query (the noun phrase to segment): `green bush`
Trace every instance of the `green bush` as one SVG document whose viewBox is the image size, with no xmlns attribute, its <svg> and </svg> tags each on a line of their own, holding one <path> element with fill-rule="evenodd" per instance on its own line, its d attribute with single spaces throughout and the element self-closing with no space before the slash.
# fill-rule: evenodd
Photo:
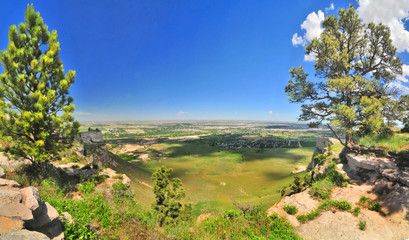
<svg viewBox="0 0 409 240">
<path fill-rule="evenodd" d="M 361 196 L 359 200 L 359 203 L 361 204 L 365 204 L 371 199 L 369 197 Z"/>
<path fill-rule="evenodd" d="M 283 207 L 284 211 L 285 211 L 289 214 L 293 215 L 297 213 L 298 211 L 297 207 L 296 206 L 286 205 Z"/>
<path fill-rule="evenodd" d="M 340 201 L 332 201 L 332 205 L 340 210 L 350 210 L 351 208 L 351 207 L 350 203 L 344 200 Z"/>
<path fill-rule="evenodd" d="M 314 165 L 322 165 L 326 162 L 327 158 L 327 156 L 323 154 L 318 154 L 313 158 L 314 162 Z"/>
<path fill-rule="evenodd" d="M 366 223 L 361 221 L 359 221 L 359 229 L 364 231 L 365 229 L 366 231 Z"/>
<path fill-rule="evenodd" d="M 313 196 L 317 196 L 323 199 L 329 199 L 331 194 L 331 191 L 334 185 L 331 181 L 327 179 L 324 179 L 313 183 L 312 185 L 311 192 Z"/>
<path fill-rule="evenodd" d="M 380 209 L 380 204 L 378 202 L 374 201 L 372 202 L 370 202 L 368 206 L 369 209 L 373 211 L 379 211 Z"/>
<path fill-rule="evenodd" d="M 83 194 L 88 194 L 92 192 L 93 190 L 94 192 L 95 186 L 95 181 L 93 180 L 91 181 L 82 183 L 78 188 L 79 191 Z"/>
<path fill-rule="evenodd" d="M 359 208 L 358 206 L 354 208 L 353 213 L 354 216 L 357 217 L 361 211 L 360 206 Z"/>
</svg>

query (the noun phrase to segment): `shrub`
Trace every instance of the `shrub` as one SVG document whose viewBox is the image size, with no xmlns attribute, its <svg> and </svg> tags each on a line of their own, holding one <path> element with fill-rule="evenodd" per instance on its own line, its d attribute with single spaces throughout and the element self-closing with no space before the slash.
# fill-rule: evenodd
<svg viewBox="0 0 409 240">
<path fill-rule="evenodd" d="M 340 201 L 332 201 L 332 206 L 333 206 L 339 209 L 340 210 L 350 210 L 351 208 L 351 207 L 350 203 L 344 200 Z"/>
<path fill-rule="evenodd" d="M 287 205 L 283 207 L 284 211 L 285 211 L 289 214 L 293 215 L 297 213 L 298 211 L 297 207 L 295 206 Z"/>
<path fill-rule="evenodd" d="M 366 223 L 361 221 L 359 221 L 359 229 L 364 231 L 365 229 L 366 231 Z"/>
<path fill-rule="evenodd" d="M 374 201 L 372 202 L 370 202 L 368 206 L 369 209 L 373 211 L 379 211 L 380 209 L 380 204 L 378 202 Z"/>
<path fill-rule="evenodd" d="M 359 200 L 359 204 L 365 204 L 371 199 L 369 197 L 361 196 Z"/>
<path fill-rule="evenodd" d="M 315 156 L 313 160 L 314 160 L 314 165 L 322 165 L 326 162 L 327 158 L 327 156 L 323 154 L 319 154 Z"/>
<path fill-rule="evenodd" d="M 357 217 L 361 211 L 360 206 L 359 208 L 358 206 L 354 208 L 353 213 L 354 216 Z"/>
<path fill-rule="evenodd" d="M 323 199 L 327 199 L 330 198 L 331 192 L 332 189 L 334 185 L 333 184 L 330 180 L 326 179 L 323 179 L 312 184 L 312 189 L 311 187 L 312 194 L 313 196 L 317 196 Z"/>
<path fill-rule="evenodd" d="M 123 175 L 121 174 L 117 174 L 113 176 L 114 179 L 118 179 L 122 180 L 123 179 Z"/>
<path fill-rule="evenodd" d="M 93 190 L 94 192 L 95 186 L 95 181 L 93 180 L 91 181 L 82 183 L 78 188 L 79 191 L 83 194 L 88 194 L 92 192 Z"/>
</svg>

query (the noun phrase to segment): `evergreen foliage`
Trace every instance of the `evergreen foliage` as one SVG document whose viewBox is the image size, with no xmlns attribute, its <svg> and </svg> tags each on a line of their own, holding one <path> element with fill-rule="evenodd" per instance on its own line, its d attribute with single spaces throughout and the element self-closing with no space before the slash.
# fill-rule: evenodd
<svg viewBox="0 0 409 240">
<path fill-rule="evenodd" d="M 304 72 L 303 66 L 289 70 L 292 77 L 285 89 L 290 101 L 294 103 L 302 103 L 302 113 L 298 119 L 302 121 L 309 121 L 311 126 L 317 126 L 325 122 L 344 146 L 350 147 L 353 145 L 352 133 L 354 128 L 358 127 L 364 133 L 379 133 L 389 126 L 393 125 L 393 120 L 401 120 L 403 109 L 398 109 L 404 99 L 396 99 L 398 91 L 390 87 L 390 83 L 396 79 L 396 75 L 402 73 L 402 62 L 396 55 L 396 50 L 391 41 L 389 28 L 381 24 L 377 25 L 373 23 L 364 24 L 354 8 L 350 6 L 347 10 L 341 8 L 338 12 L 338 18 L 331 14 L 321 23 L 324 29 L 319 38 L 315 38 L 305 48 L 307 54 L 312 54 L 316 57 L 315 72 L 318 81 L 307 81 L 308 74 Z M 345 132 L 345 142 L 331 126 L 337 126 Z"/>
<path fill-rule="evenodd" d="M 190 214 L 191 210 L 191 205 L 187 204 L 183 205 L 181 201 L 185 196 L 185 191 L 183 188 L 181 180 L 178 178 L 174 178 L 170 179 L 170 176 L 174 169 L 163 166 L 156 169 L 152 176 L 152 180 L 154 181 L 153 191 L 155 195 L 155 201 L 152 207 L 157 213 L 157 218 L 160 226 L 164 225 L 165 223 L 169 223 L 173 222 L 179 218 L 183 218 Z"/>
<path fill-rule="evenodd" d="M 63 64 L 59 57 L 60 47 L 55 30 L 50 33 L 39 13 L 35 11 L 33 5 L 27 7 L 24 23 L 20 23 L 18 27 L 12 25 L 9 30 L 9 42 L 7 50 L 2 51 L 0 60 L 5 73 L 0 74 L 0 136 L 7 142 L 2 150 L 8 154 L 27 159 L 38 164 L 49 161 L 58 156 L 58 153 L 70 147 L 78 131 L 79 125 L 72 116 L 74 109 L 73 98 L 68 96 L 70 86 L 74 83 L 75 71 L 69 71 L 64 75 Z"/>
</svg>

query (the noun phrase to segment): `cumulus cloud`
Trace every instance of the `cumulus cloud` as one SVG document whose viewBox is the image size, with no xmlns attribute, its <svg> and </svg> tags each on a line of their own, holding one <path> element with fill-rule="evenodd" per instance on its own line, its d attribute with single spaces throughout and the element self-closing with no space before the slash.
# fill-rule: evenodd
<svg viewBox="0 0 409 240">
<path fill-rule="evenodd" d="M 304 38 L 302 37 L 304 36 L 298 36 L 298 34 L 296 33 L 294 33 L 292 38 L 292 42 L 293 46 L 297 46 L 300 45 L 305 46 L 306 42 Z"/>
<path fill-rule="evenodd" d="M 324 14 L 320 9 L 317 13 L 315 12 L 310 13 L 307 17 L 305 21 L 301 24 L 301 29 L 305 30 L 305 34 L 303 36 L 299 36 L 295 33 L 292 38 L 292 42 L 294 46 L 302 45 L 304 46 L 305 45 L 307 41 L 311 41 L 313 39 L 317 37 L 322 33 L 323 29 L 321 26 L 321 22 L 326 18 Z"/>
<path fill-rule="evenodd" d="M 304 46 L 315 38 L 319 37 L 323 30 L 321 23 L 325 18 L 325 17 L 324 13 L 320 10 L 317 12 L 313 12 L 309 14 L 305 20 L 301 25 L 301 29 L 305 30 L 305 31 L 304 35 L 300 36 L 296 33 L 293 34 L 292 38 L 292 42 L 293 46 L 300 46 L 298 45 Z M 304 55 L 304 60 L 307 61 L 316 61 L 315 54 Z M 331 4 L 331 6 L 327 9 L 333 9 L 333 4 Z"/>
<path fill-rule="evenodd" d="M 358 14 L 366 23 L 370 22 L 379 23 L 381 22 L 390 28 L 391 32 L 391 38 L 395 46 L 399 52 L 409 52 L 409 31 L 406 30 L 404 26 L 404 21 L 408 20 L 409 14 L 409 0 L 396 0 L 392 1 L 388 0 L 359 0 Z"/>
</svg>

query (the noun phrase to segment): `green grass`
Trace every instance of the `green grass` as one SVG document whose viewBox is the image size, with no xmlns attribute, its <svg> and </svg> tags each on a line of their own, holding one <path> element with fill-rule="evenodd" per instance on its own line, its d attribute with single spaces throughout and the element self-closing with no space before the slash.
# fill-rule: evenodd
<svg viewBox="0 0 409 240">
<path fill-rule="evenodd" d="M 409 135 L 405 134 L 395 133 L 393 136 L 389 137 L 383 137 L 372 135 L 368 135 L 360 138 L 355 141 L 359 144 L 364 145 L 370 147 L 377 147 L 385 149 L 387 151 L 397 152 L 405 149 L 405 145 L 409 144 Z"/>
<path fill-rule="evenodd" d="M 267 208 L 271 206 L 281 198 L 277 190 L 289 185 L 293 180 L 294 176 L 291 172 L 298 165 L 307 165 L 311 158 L 314 148 L 312 143 L 309 147 L 299 148 L 267 148 L 260 152 L 254 148 L 243 148 L 235 150 L 230 150 L 201 143 L 183 143 L 162 143 L 149 146 L 167 155 L 166 159 L 159 161 L 152 160 L 145 163 L 126 163 L 122 160 L 117 169 L 132 179 L 136 179 L 151 185 L 150 177 L 154 170 L 162 165 L 175 169 L 171 177 L 179 177 L 182 181 L 187 194 L 186 201 L 193 203 L 194 213 L 199 214 L 231 206 L 232 198 L 242 202 L 250 202 Z M 132 181 L 132 187 L 142 205 L 149 206 L 153 199 L 150 189 L 136 181 Z"/>
<path fill-rule="evenodd" d="M 318 217 L 321 213 L 323 211 L 330 210 L 328 209 L 334 208 L 343 211 L 347 211 L 351 210 L 351 206 L 350 203 L 344 200 L 339 201 L 335 200 L 325 200 L 317 209 L 313 210 L 310 212 L 297 216 L 297 220 L 302 223 L 312 220 Z"/>
</svg>

